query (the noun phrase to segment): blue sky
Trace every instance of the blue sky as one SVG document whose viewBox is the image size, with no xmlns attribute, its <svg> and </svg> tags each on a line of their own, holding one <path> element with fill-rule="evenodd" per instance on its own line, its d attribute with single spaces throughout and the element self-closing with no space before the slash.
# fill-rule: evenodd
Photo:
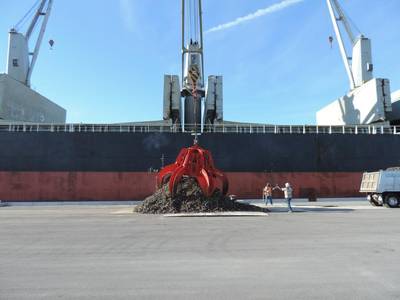
<svg viewBox="0 0 400 300">
<path fill-rule="evenodd" d="M 157 120 L 162 118 L 163 74 L 180 74 L 180 0 L 55 0 L 45 39 L 32 79 L 32 87 L 68 110 L 67 122 L 105 123 L 135 121 Z M 224 30 L 208 33 L 205 37 L 205 75 L 224 75 L 224 113 L 227 120 L 281 124 L 314 124 L 316 111 L 345 93 L 349 89 L 348 82 L 336 43 L 331 51 L 328 39 L 333 31 L 325 0 L 305 0 L 300 3 L 279 11 Z M 372 39 L 375 70 L 375 76 L 390 78 L 393 91 L 400 90 L 400 0 L 341 0 L 342 6 L 364 34 Z M 269 6 L 282 0 L 203 0 L 204 28 L 209 29 Z M 5 71 L 8 31 L 25 13 L 33 5 L 34 0 L 20 0 L 16 1 L 0 0 L 0 72 Z M 52 52 L 46 42 L 53 38 L 56 43 Z"/>
</svg>

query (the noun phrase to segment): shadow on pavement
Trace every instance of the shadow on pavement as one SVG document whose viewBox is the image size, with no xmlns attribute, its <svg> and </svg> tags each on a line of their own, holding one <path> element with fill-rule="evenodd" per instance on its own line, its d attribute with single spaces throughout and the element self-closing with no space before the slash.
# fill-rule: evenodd
<svg viewBox="0 0 400 300">
<path fill-rule="evenodd" d="M 348 208 L 335 208 L 319 207 L 307 208 L 304 207 L 300 208 L 293 208 L 293 213 L 310 213 L 314 212 L 327 213 L 335 213 L 339 212 L 343 213 L 347 213 L 355 211 L 354 209 Z M 288 212 L 287 208 L 283 208 L 279 207 L 276 208 L 272 207 L 267 208 L 269 209 L 270 213 L 288 213 Z"/>
</svg>

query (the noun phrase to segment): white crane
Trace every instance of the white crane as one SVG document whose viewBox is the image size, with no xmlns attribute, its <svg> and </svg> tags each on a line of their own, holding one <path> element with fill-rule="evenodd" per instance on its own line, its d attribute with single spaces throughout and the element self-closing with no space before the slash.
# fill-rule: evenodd
<svg viewBox="0 0 400 300">
<path fill-rule="evenodd" d="M 371 40 L 367 38 L 363 35 L 355 36 L 351 25 L 342 8 L 337 0 L 327 0 L 327 3 L 340 50 L 342 57 L 350 83 L 350 89 L 352 90 L 360 86 L 373 78 L 373 67 L 371 49 Z M 339 25 L 341 22 L 343 26 L 351 44 L 352 48 L 352 56 L 349 56 L 347 52 Z"/>
<path fill-rule="evenodd" d="M 52 7 L 53 0 L 36 0 L 36 2 L 20 21 L 9 31 L 9 44 L 6 74 L 0 74 L 0 120 L 16 122 L 41 123 L 65 123 L 66 119 L 66 110 L 39 93 L 30 88 L 32 75 L 39 53 Z M 54 40 L 49 40 L 50 46 L 53 46 Z M 21 28 L 27 28 L 25 32 Z M 33 48 L 30 52 L 30 44 Z"/>
<path fill-rule="evenodd" d="M 350 90 L 348 93 L 317 112 L 317 125 L 352 125 L 378 123 L 384 123 L 389 121 L 388 116 L 392 111 L 390 88 L 390 80 L 382 78 L 374 78 L 373 73 L 373 67 L 371 49 L 371 40 L 360 34 L 355 36 L 349 18 L 345 15 L 344 11 L 337 0 L 326 0 L 331 18 L 350 85 Z M 344 42 L 344 33 L 347 34 L 348 39 L 352 49 L 352 56 L 349 55 Z"/>
<path fill-rule="evenodd" d="M 30 87 L 31 78 L 38 56 L 43 39 L 50 14 L 52 8 L 53 0 L 42 0 L 37 2 L 18 24 L 10 30 L 9 37 L 9 43 L 7 67 L 7 74 L 17 80 Z M 18 25 L 22 24 L 29 17 L 31 13 L 34 13 L 33 17 L 27 30 L 24 34 L 18 31 Z M 40 27 L 39 31 L 32 53 L 29 49 L 29 43 L 33 36 L 35 29 Z"/>
</svg>

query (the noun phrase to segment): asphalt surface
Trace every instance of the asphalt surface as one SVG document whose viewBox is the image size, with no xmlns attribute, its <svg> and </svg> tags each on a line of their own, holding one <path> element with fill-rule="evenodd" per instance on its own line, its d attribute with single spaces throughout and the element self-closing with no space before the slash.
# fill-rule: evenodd
<svg viewBox="0 0 400 300">
<path fill-rule="evenodd" d="M 254 217 L 172 218 L 160 216 L 132 215 L 130 207 L 114 206 L 4 207 L 0 208 L 0 299 L 230 299 L 400 299 L 400 209 L 373 208 L 363 202 L 349 203 L 308 205 L 299 203 L 295 214 L 286 214 L 284 206 L 278 204 L 268 216 Z"/>
</svg>

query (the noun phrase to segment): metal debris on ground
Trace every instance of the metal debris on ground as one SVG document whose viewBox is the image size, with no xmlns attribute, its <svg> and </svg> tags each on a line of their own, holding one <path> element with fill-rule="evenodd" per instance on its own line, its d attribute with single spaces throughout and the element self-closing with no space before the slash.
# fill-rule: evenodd
<svg viewBox="0 0 400 300">
<path fill-rule="evenodd" d="M 215 212 L 238 211 L 268 212 L 268 210 L 260 207 L 238 202 L 229 197 L 223 196 L 220 190 L 215 191 L 212 196 L 208 197 L 204 196 L 202 190 L 195 179 L 190 177 L 184 177 L 177 187 L 177 191 L 172 199 L 167 183 L 164 185 L 151 196 L 145 199 L 143 203 L 135 208 L 134 211 L 138 213 L 149 214 L 164 214 L 187 213 L 200 213 Z"/>
</svg>

